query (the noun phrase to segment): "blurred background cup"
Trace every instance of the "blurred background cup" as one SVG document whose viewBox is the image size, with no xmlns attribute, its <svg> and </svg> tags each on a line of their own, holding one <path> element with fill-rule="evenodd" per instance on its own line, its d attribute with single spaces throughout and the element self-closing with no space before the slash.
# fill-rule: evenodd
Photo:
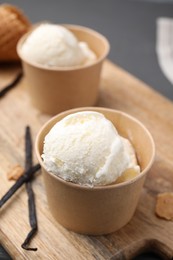
<svg viewBox="0 0 173 260">
<path fill-rule="evenodd" d="M 142 123 L 129 115 L 120 111 L 103 108 L 89 107 L 91 108 L 83 108 L 73 109 L 59 114 L 51 119 L 45 124 L 37 135 L 36 144 L 36 154 L 42 169 L 47 196 L 49 207 L 52 214 L 58 222 L 68 229 L 83 234 L 98 235 L 111 233 L 119 229 L 128 223 L 134 214 L 147 173 L 152 165 L 155 153 L 155 146 L 151 135 Z M 81 111 L 91 111 L 89 110 L 99 112 L 104 114 L 106 118 L 110 120 L 116 127 L 120 135 L 130 140 L 136 152 L 138 162 L 141 168 L 141 173 L 131 180 L 117 184 L 113 184 L 102 186 L 87 187 L 65 181 L 62 179 L 47 171 L 41 157 L 43 150 L 43 144 L 45 136 L 56 123 L 69 114 Z"/>
<path fill-rule="evenodd" d="M 100 77 L 102 65 L 104 60 L 108 54 L 110 48 L 108 40 L 104 36 L 93 30 L 85 27 L 74 25 L 63 25 L 76 36 L 79 41 L 84 41 L 87 43 L 91 50 L 95 52 L 97 59 L 91 64 L 72 67 L 46 67 L 39 65 L 24 58 L 21 51 L 21 46 L 25 41 L 29 34 L 30 33 L 25 34 L 18 42 L 17 49 L 18 54 L 22 61 L 23 68 L 27 81 L 27 88 L 31 98 L 33 105 L 43 112 L 53 115 L 65 110 L 77 107 L 92 106 L 96 104 L 98 98 Z"/>
</svg>

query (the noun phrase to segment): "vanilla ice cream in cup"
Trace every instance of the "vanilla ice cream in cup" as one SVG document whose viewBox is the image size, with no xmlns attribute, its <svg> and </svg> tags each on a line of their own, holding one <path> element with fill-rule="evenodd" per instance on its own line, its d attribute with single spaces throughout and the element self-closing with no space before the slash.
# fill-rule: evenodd
<svg viewBox="0 0 173 260">
<path fill-rule="evenodd" d="M 98 235 L 111 233 L 119 229 L 128 223 L 134 214 L 147 173 L 152 165 L 155 153 L 155 148 L 152 136 L 143 124 L 128 114 L 116 110 L 98 107 L 87 107 L 69 110 L 61 113 L 52 118 L 45 124 L 37 135 L 36 144 L 36 154 L 42 169 L 47 196 L 49 207 L 52 214 L 57 221 L 67 229 L 83 234 Z"/>
<path fill-rule="evenodd" d="M 56 114 L 62 111 L 76 107 L 91 106 L 95 105 L 98 99 L 100 76 L 103 62 L 107 56 L 110 48 L 108 40 L 104 36 L 97 32 L 86 27 L 74 25 L 62 25 L 43 23 L 34 28 L 20 39 L 17 46 L 17 51 L 22 63 L 27 82 L 27 88 L 31 98 L 32 103 L 41 111 L 50 114 Z"/>
</svg>

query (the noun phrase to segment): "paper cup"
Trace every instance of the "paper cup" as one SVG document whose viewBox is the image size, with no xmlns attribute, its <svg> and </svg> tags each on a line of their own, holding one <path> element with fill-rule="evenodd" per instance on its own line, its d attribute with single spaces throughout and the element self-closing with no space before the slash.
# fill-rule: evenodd
<svg viewBox="0 0 173 260">
<path fill-rule="evenodd" d="M 95 105 L 98 97 L 99 86 L 102 64 L 109 51 L 109 43 L 105 37 L 95 31 L 85 27 L 73 25 L 63 25 L 68 29 L 73 33 L 74 33 L 78 40 L 87 42 L 89 47 L 94 51 L 98 59 L 89 65 L 70 67 L 51 67 L 47 68 L 25 59 L 22 54 L 21 48 L 29 34 L 29 33 L 23 36 L 18 43 L 17 48 L 18 54 L 22 61 L 23 67 L 27 80 L 27 86 L 33 105 L 43 112 L 50 114 L 56 114 L 65 110 L 77 107 L 90 106 Z"/>
<path fill-rule="evenodd" d="M 136 209 L 142 187 L 148 171 L 152 165 L 155 153 L 155 148 L 153 140 L 150 134 L 143 124 L 131 116 L 119 111 L 103 108 L 90 107 L 70 110 L 57 115 L 45 124 L 38 134 L 36 141 L 36 152 L 39 162 L 41 165 L 46 189 L 48 202 L 51 213 L 58 222 L 68 229 L 83 234 L 98 235 L 111 233 L 119 229 L 128 223 L 132 217 Z M 45 136 L 50 130 L 54 124 L 69 114 L 81 111 L 95 111 L 103 113 L 116 127 L 120 135 L 130 140 L 136 152 L 141 169 L 141 173 L 133 179 L 119 184 L 113 184 L 104 186 L 88 187 L 83 186 L 66 181 L 54 175 L 46 170 L 43 162 L 41 156 L 43 149 L 43 143 Z"/>
</svg>

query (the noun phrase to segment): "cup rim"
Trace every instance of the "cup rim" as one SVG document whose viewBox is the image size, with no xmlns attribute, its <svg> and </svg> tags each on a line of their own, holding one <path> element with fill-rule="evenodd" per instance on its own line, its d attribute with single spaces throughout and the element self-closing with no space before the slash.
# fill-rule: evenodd
<svg viewBox="0 0 173 260">
<path fill-rule="evenodd" d="M 79 25 L 71 24 L 56 24 L 62 26 L 63 26 L 70 30 L 71 29 L 79 29 L 87 32 L 91 34 L 95 35 L 103 41 L 106 47 L 105 49 L 106 49 L 104 53 L 101 56 L 91 63 L 90 64 L 73 66 L 67 66 L 63 67 L 59 66 L 53 66 L 51 67 L 45 66 L 29 60 L 25 58 L 22 54 L 21 48 L 24 42 L 32 31 L 40 25 L 45 23 L 37 23 L 39 24 L 35 24 L 29 32 L 25 33 L 19 40 L 16 47 L 17 53 L 21 60 L 30 65 L 37 68 L 49 71 L 70 71 L 86 69 L 86 68 L 91 67 L 96 65 L 105 59 L 109 53 L 110 49 L 110 44 L 108 40 L 105 36 L 98 32 L 88 27 L 83 26 Z"/>
<path fill-rule="evenodd" d="M 129 185 L 137 181 L 143 177 L 148 171 L 151 167 L 153 163 L 155 156 L 155 144 L 152 136 L 148 129 L 144 126 L 144 124 L 134 117 L 122 111 L 103 107 L 80 107 L 82 108 L 77 108 L 64 111 L 56 115 L 48 120 L 41 128 L 38 133 L 36 137 L 35 144 L 35 149 L 37 158 L 41 166 L 47 174 L 64 184 L 73 188 L 85 190 L 94 190 L 92 191 L 100 190 L 104 190 L 118 188 Z M 68 112 L 73 113 L 83 111 L 89 111 L 96 111 L 102 113 L 103 113 L 103 110 L 109 112 L 114 112 L 129 118 L 129 119 L 134 121 L 143 128 L 146 133 L 147 133 L 148 137 L 150 140 L 152 148 L 152 155 L 148 164 L 146 168 L 138 175 L 132 179 L 131 180 L 120 183 L 108 184 L 109 185 L 91 186 L 93 187 L 78 184 L 72 182 L 66 181 L 60 177 L 46 170 L 43 160 L 41 159 L 41 155 L 39 151 L 39 139 L 42 132 L 50 123 L 60 116 L 67 115 Z"/>
</svg>

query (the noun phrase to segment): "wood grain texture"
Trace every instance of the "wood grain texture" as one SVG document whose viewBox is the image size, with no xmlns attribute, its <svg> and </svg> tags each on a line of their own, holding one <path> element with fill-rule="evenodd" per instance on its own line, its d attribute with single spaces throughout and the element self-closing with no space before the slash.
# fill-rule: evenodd
<svg viewBox="0 0 173 260">
<path fill-rule="evenodd" d="M 156 143 L 156 156 L 154 164 L 149 173 L 143 189 L 137 209 L 133 218 L 125 227 L 115 233 L 103 236 L 87 236 L 76 234 L 65 229 L 55 222 L 48 209 L 42 177 L 39 172 L 33 183 L 33 188 L 35 193 L 39 227 L 38 233 L 33 240 L 33 245 L 38 247 L 38 252 L 32 252 L 24 251 L 20 246 L 29 230 L 27 202 L 27 195 L 23 186 L 0 211 L 0 242 L 10 254 L 13 258 L 22 259 L 114 259 L 131 259 L 131 257 L 136 255 L 138 251 L 144 251 L 148 249 L 159 252 L 167 259 L 173 258 L 173 222 L 160 219 L 155 215 L 155 211 L 156 195 L 161 192 L 173 191 L 173 104 L 168 100 L 153 90 L 145 84 L 131 75 L 111 63 L 107 61 L 104 65 L 100 89 L 100 95 L 97 105 L 121 110 L 128 113 L 142 121 L 150 131 Z M 26 125 L 31 125 L 33 139 L 34 141 L 39 128 L 51 117 L 41 113 L 31 105 L 30 100 L 25 89 L 26 83 L 25 77 L 19 84 L 4 97 L 0 101 L 0 197 L 6 192 L 13 182 L 8 181 L 6 174 L 13 165 L 20 164 L 24 167 L 24 131 Z M 0 88 L 8 81 L 12 79 L 18 68 L 7 67 L 0 70 Z M 36 158 L 34 155 L 34 163 L 36 163 Z"/>
</svg>

